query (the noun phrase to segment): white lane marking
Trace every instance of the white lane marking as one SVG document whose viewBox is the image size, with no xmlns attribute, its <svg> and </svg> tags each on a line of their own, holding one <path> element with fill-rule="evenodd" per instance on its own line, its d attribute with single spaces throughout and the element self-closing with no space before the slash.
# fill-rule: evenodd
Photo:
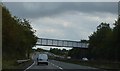
<svg viewBox="0 0 120 71">
<path fill-rule="evenodd" d="M 59 69 L 63 70 L 63 68 L 59 67 Z"/>
<path fill-rule="evenodd" d="M 58 68 L 62 70 L 63 70 L 63 68 L 54 64 L 50 62 L 49 63 Z"/>
<path fill-rule="evenodd" d="M 34 63 L 24 70 L 25 71 L 31 68 L 35 63 L 35 60 Z"/>
</svg>

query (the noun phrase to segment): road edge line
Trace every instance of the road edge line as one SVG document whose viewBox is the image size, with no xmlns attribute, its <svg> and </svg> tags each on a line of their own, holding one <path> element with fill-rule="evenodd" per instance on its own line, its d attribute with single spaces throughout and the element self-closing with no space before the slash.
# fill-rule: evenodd
<svg viewBox="0 0 120 71">
<path fill-rule="evenodd" d="M 35 63 L 35 60 L 33 64 L 32 64 L 23 71 L 25 71 L 32 67 Z"/>
</svg>

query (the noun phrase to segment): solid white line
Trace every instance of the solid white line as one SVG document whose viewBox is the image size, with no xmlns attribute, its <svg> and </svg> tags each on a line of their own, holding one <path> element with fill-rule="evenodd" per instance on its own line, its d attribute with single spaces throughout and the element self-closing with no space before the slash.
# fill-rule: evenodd
<svg viewBox="0 0 120 71">
<path fill-rule="evenodd" d="M 34 63 L 24 70 L 25 71 L 31 68 L 35 63 L 35 60 Z"/>
</svg>

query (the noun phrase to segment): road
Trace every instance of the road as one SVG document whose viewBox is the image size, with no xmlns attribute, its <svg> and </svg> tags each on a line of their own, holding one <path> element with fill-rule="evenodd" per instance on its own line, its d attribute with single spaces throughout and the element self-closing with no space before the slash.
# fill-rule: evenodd
<svg viewBox="0 0 120 71">
<path fill-rule="evenodd" d="M 77 70 L 80 71 L 78 70 L 82 71 L 83 69 L 83 71 L 87 70 L 85 71 L 91 70 L 91 71 L 95 70 L 96 71 L 96 68 L 94 68 L 86 66 L 79 65 L 75 64 L 62 62 L 54 60 L 48 60 L 48 65 L 43 64 L 37 65 L 37 63 L 36 59 L 38 55 L 36 54 L 37 55 L 33 56 L 34 63 L 25 70 L 26 71 L 37 71 L 35 70 L 39 71 L 43 71 L 41 70 L 46 71 L 46 70 L 51 71 L 56 71 L 61 70 L 59 71 L 73 70 L 73 71 Z"/>
</svg>

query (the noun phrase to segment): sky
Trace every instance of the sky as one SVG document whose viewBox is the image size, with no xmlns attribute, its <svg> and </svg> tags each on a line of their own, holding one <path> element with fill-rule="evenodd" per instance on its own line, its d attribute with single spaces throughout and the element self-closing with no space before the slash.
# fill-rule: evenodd
<svg viewBox="0 0 120 71">
<path fill-rule="evenodd" d="M 88 40 L 90 35 L 95 31 L 96 31 L 96 27 L 102 22 L 104 22 L 109 23 L 112 28 L 113 26 L 113 24 L 116 19 L 117 19 L 118 15 L 118 3 L 116 2 L 5 2 L 4 5 L 9 9 L 12 14 L 13 15 L 21 18 L 25 18 L 29 20 L 31 25 L 36 31 L 35 35 L 41 38 L 59 39 L 68 40 L 79 41 L 83 39 Z M 51 48 L 49 47 L 43 47 L 41 48 L 47 49 Z M 36 49 L 38 47 L 37 45 Z M 69 49 L 68 47 L 67 49 Z"/>
</svg>

